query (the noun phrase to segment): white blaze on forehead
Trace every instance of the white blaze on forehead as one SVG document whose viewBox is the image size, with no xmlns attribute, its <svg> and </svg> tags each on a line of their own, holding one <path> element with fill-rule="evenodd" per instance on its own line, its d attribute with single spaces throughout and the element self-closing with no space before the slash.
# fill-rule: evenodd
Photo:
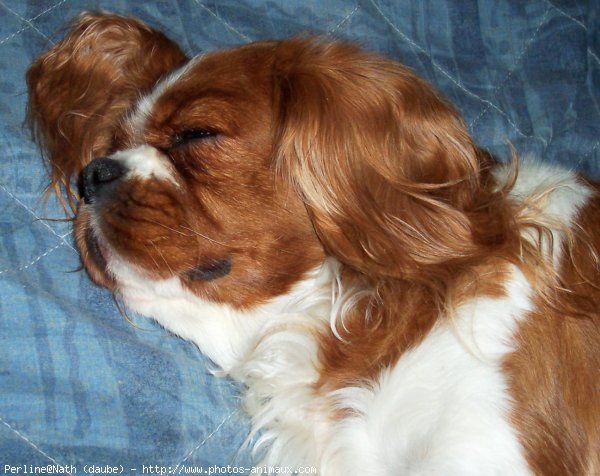
<svg viewBox="0 0 600 476">
<path fill-rule="evenodd" d="M 133 149 L 129 149 L 117 152 L 111 156 L 112 159 L 120 161 L 125 165 L 128 170 L 128 176 L 146 179 L 154 178 L 168 181 L 177 186 L 178 186 L 173 165 L 165 155 L 155 148 L 147 145 L 143 145 Z"/>
<path fill-rule="evenodd" d="M 141 97 L 133 109 L 133 111 L 128 118 L 126 123 L 133 133 L 133 135 L 137 142 L 143 142 L 143 134 L 148 118 L 152 112 L 157 101 L 168 89 L 180 79 L 197 63 L 201 56 L 200 54 L 189 61 L 160 80 L 149 93 Z"/>
</svg>

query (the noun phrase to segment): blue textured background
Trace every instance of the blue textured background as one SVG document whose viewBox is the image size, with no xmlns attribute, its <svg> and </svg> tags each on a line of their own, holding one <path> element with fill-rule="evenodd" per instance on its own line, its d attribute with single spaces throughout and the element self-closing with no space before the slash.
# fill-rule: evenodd
<svg viewBox="0 0 600 476">
<path fill-rule="evenodd" d="M 60 26 L 82 10 L 99 8 L 134 15 L 165 31 L 190 54 L 265 38 L 280 38 L 307 30 L 356 40 L 371 49 L 381 51 L 415 68 L 457 104 L 477 141 L 505 158 L 509 140 L 521 154 L 531 153 L 550 161 L 557 161 L 600 177 L 600 6 L 598 0 L 449 0 L 283 1 L 243 0 L 99 1 L 34 1 L 0 0 L 0 345 L 0 472 L 6 464 L 76 464 L 81 473 L 84 464 L 122 464 L 126 470 L 152 464 L 169 465 L 248 464 L 249 451 L 237 451 L 248 432 L 247 422 L 238 410 L 238 390 L 232 382 L 212 378 L 209 364 L 193 346 L 171 336 L 153 323 L 134 316 L 134 327 L 120 315 L 109 293 L 92 285 L 84 273 L 76 271 L 79 265 L 69 224 L 44 219 L 63 216 L 53 200 L 43 207 L 39 197 L 48 180 L 39 154 L 22 125 L 26 100 L 24 73 L 34 57 L 60 38 Z"/>
</svg>

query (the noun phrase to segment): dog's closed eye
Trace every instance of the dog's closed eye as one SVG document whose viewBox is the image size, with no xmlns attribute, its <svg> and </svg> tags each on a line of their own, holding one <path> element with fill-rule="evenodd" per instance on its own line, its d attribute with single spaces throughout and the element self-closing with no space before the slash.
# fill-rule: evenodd
<svg viewBox="0 0 600 476">
<path fill-rule="evenodd" d="M 218 132 L 210 129 L 198 128 L 194 128 L 190 129 L 185 129 L 181 131 L 174 134 L 171 138 L 171 147 L 175 148 L 183 146 L 188 144 L 192 142 L 201 141 L 213 138 L 217 136 Z"/>
</svg>

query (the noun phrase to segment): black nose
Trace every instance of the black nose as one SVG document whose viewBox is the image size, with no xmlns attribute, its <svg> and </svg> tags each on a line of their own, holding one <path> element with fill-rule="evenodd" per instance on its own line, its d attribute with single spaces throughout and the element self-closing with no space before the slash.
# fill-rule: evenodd
<svg viewBox="0 0 600 476">
<path fill-rule="evenodd" d="M 80 182 L 81 186 L 80 194 L 83 198 L 85 203 L 92 203 L 104 192 L 127 172 L 127 168 L 119 161 L 105 157 L 95 159 L 82 170 Z"/>
</svg>

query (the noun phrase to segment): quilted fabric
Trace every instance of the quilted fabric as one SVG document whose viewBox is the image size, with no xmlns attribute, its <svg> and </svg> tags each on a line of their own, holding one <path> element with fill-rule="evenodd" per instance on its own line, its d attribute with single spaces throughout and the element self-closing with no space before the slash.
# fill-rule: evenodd
<svg viewBox="0 0 600 476">
<path fill-rule="evenodd" d="M 140 316 L 129 316 L 131 323 L 120 314 L 109 293 L 93 285 L 80 269 L 69 222 L 50 220 L 64 216 L 53 199 L 46 205 L 39 199 L 48 179 L 39 154 L 22 125 L 26 101 L 25 70 L 34 58 L 60 38 L 63 24 L 84 9 L 102 9 L 135 15 L 169 34 L 191 54 L 260 39 L 284 37 L 307 31 L 356 40 L 371 49 L 386 53 L 419 71 L 457 104 L 478 143 L 507 158 L 511 142 L 519 152 L 563 163 L 600 178 L 600 5 L 598 0 L 337 0 L 170 0 L 139 2 L 121 0 L 83 1 L 63 0 L 0 0 L 0 253 L 0 464 L 25 465 L 75 465 L 81 473 L 85 465 L 122 465 L 125 474 L 138 474 L 146 464 L 172 468 L 245 465 L 249 473 L 250 453 L 241 446 L 248 433 L 248 423 L 238 407 L 240 389 L 232 382 L 211 376 L 211 366 L 193 345 L 179 340 Z"/>
</svg>

